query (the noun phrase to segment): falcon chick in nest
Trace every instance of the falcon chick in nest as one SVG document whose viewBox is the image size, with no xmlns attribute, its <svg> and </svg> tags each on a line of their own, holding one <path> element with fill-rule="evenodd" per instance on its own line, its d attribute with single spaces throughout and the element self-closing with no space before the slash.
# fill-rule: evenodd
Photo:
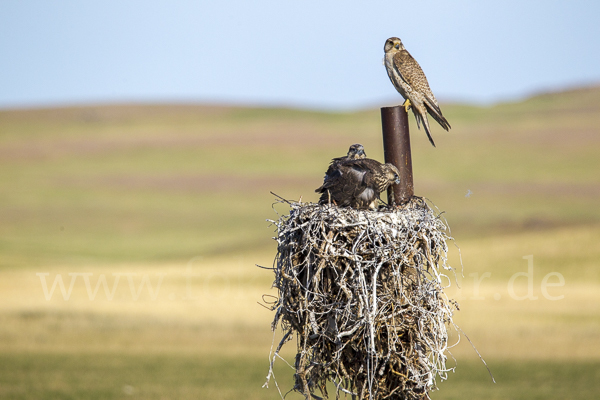
<svg viewBox="0 0 600 400">
<path fill-rule="evenodd" d="M 349 160 L 366 159 L 366 154 L 363 145 L 358 143 L 350 146 L 347 155 L 342 157 L 333 158 L 327 171 L 324 178 L 324 184 L 330 179 L 337 175 L 337 169 L 342 162 Z"/>
<path fill-rule="evenodd" d="M 380 194 L 393 183 L 400 184 L 398 168 L 391 164 L 384 164 L 372 159 L 365 158 L 364 149 L 361 145 L 357 144 L 350 147 L 347 157 L 333 158 L 325 176 L 323 185 L 314 191 L 322 194 L 318 204 L 326 204 L 333 203 L 342 207 L 350 207 L 358 209 L 376 209 Z"/>
</svg>

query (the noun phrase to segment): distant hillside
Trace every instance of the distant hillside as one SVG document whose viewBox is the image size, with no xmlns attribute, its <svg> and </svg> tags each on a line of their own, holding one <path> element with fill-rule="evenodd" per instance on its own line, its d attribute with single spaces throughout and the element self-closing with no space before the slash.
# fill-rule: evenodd
<svg viewBox="0 0 600 400">
<path fill-rule="evenodd" d="M 187 259 L 194 256 L 273 249 L 273 229 L 265 220 L 276 216 L 270 206 L 275 200 L 270 191 L 290 199 L 317 200 L 314 189 L 319 186 L 330 158 L 344 154 L 351 143 L 364 143 L 368 156 L 382 160 L 380 110 L 344 113 L 197 105 L 106 105 L 54 109 L 0 110 L 0 266 L 79 261 L 150 261 Z M 459 238 L 600 222 L 600 157 L 600 87 L 537 95 L 524 101 L 486 107 L 446 104 L 441 107 L 453 127 L 449 134 L 436 125 L 432 129 L 438 148 L 430 147 L 423 131 L 411 126 L 416 194 L 429 198 L 442 210 Z"/>
</svg>

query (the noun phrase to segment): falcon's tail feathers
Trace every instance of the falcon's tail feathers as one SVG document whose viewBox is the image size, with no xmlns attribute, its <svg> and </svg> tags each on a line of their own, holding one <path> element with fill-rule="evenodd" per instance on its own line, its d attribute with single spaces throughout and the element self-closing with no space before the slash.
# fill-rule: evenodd
<svg viewBox="0 0 600 400">
<path fill-rule="evenodd" d="M 422 119 L 423 119 L 421 114 L 417 109 L 413 108 L 412 107 L 413 111 L 413 115 L 414 114 L 418 129 L 421 129 L 421 123 Z"/>
<path fill-rule="evenodd" d="M 441 127 L 447 131 L 451 128 L 450 124 L 442 114 L 441 110 L 438 105 L 427 99 L 424 104 L 429 114 L 439 123 Z"/>
<path fill-rule="evenodd" d="M 437 147 L 436 146 L 432 138 L 428 121 L 427 116 L 426 114 L 421 114 L 416 111 L 414 113 L 417 124 L 418 129 L 420 129 L 420 125 L 422 121 L 422 123 L 425 131 L 430 142 L 433 146 L 433 147 Z"/>
<path fill-rule="evenodd" d="M 428 120 L 426 115 L 422 117 L 423 119 L 423 123 L 425 130 L 425 131 L 430 142 L 433 146 L 433 147 L 437 147 L 436 146 L 431 135 Z"/>
<path fill-rule="evenodd" d="M 329 190 L 328 189 L 332 187 L 332 182 L 330 181 L 325 181 L 319 188 L 315 189 L 315 192 L 318 193 L 325 193 Z"/>
</svg>

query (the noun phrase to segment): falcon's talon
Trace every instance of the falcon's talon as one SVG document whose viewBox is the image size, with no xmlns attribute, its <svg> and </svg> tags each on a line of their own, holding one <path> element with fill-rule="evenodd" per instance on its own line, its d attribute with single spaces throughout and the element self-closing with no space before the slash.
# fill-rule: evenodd
<svg viewBox="0 0 600 400">
<path fill-rule="evenodd" d="M 411 110 L 412 105 L 409 99 L 406 99 L 404 103 L 402 105 L 405 109 L 406 112 L 408 112 L 410 108 Z"/>
</svg>

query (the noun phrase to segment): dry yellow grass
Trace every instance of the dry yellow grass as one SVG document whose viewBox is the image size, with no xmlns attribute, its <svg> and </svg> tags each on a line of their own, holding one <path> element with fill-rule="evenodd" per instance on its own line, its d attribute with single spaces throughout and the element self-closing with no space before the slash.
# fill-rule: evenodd
<svg viewBox="0 0 600 400">
<path fill-rule="evenodd" d="M 174 351 L 229 354 L 233 353 L 262 354 L 266 357 L 271 338 L 269 324 L 272 314 L 258 304 L 263 294 L 271 293 L 269 273 L 239 259 L 209 261 L 193 260 L 189 263 L 145 266 L 135 265 L 123 265 L 72 267 L 55 266 L 35 269 L 5 270 L 0 272 L 0 291 L 4 300 L 0 305 L 0 332 L 4 339 L 0 345 L 0 351 L 103 352 L 117 351 L 134 352 Z M 100 276 L 105 276 L 108 285 L 109 297 L 102 285 L 94 294 Z M 51 293 L 53 283 L 58 275 L 63 279 L 66 297 L 58 284 Z M 89 292 L 82 274 L 74 277 L 70 273 L 89 274 Z M 42 279 L 47 280 L 47 293 L 43 289 Z M 68 291 L 73 278 L 73 287 L 69 296 Z"/>
<path fill-rule="evenodd" d="M 189 353 L 267 356 L 271 341 L 270 323 L 274 314 L 258 304 L 264 295 L 277 295 L 270 287 L 272 276 L 270 271 L 257 268 L 254 263 L 270 266 L 272 254 L 263 253 L 234 258 L 208 259 L 193 259 L 186 263 L 147 265 L 50 266 L 41 268 L 0 271 L 0 290 L 3 300 L 0 304 L 0 351 L 103 352 L 184 352 Z M 579 264 L 577 259 L 554 270 L 542 261 L 552 257 L 556 243 L 578 254 L 591 250 L 584 239 L 598 233 L 597 229 L 581 227 L 550 231 L 530 238 L 525 234 L 471 240 L 461 244 L 465 265 L 465 277 L 457 276 L 462 289 L 450 288 L 447 294 L 460 300 L 461 310 L 455 314 L 457 323 L 469 336 L 485 358 L 522 360 L 527 359 L 560 359 L 571 360 L 600 359 L 597 339 L 600 335 L 600 292 L 597 282 L 576 278 L 578 270 L 583 276 L 592 276 L 593 262 Z M 50 300 L 46 300 L 39 273 L 44 273 L 49 291 L 58 273 L 63 277 L 66 292 L 72 278 L 68 273 L 88 273 L 92 295 L 101 274 L 107 278 L 108 287 L 112 292 L 116 274 L 121 274 L 112 300 L 108 300 L 102 285 L 91 301 L 83 275 L 76 276 L 70 298 L 66 301 L 58 285 Z M 513 292 L 509 291 L 510 276 L 528 272 L 527 250 L 523 248 L 524 241 L 531 245 L 537 241 L 540 246 L 534 246 L 533 299 L 518 300 L 528 294 L 528 277 L 515 278 Z M 564 286 L 548 286 L 545 297 L 541 287 L 543 277 L 550 272 L 560 273 L 565 279 Z M 459 360 L 476 358 L 476 354 L 464 338 L 454 352 Z M 548 283 L 558 283 L 558 278 L 552 276 Z M 148 280 L 140 291 L 140 285 L 145 276 Z M 451 247 L 454 262 L 458 252 Z M 147 282 L 152 285 L 153 293 L 148 289 Z M 486 272 L 491 276 L 481 279 Z"/>
</svg>

